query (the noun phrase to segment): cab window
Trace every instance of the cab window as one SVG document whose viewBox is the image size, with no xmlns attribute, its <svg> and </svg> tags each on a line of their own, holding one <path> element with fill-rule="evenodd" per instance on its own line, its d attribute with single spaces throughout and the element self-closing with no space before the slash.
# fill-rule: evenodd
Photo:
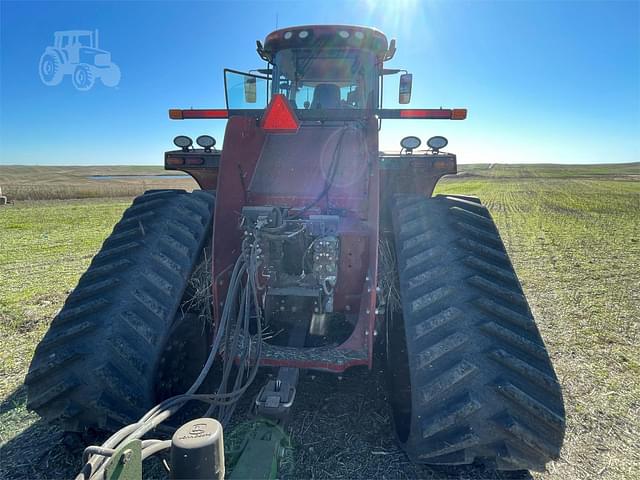
<svg viewBox="0 0 640 480">
<path fill-rule="evenodd" d="M 308 49 L 287 49 L 277 53 L 275 60 L 274 70 L 279 80 L 273 84 L 273 92 L 285 95 L 293 106 L 298 109 L 359 109 L 374 108 L 376 83 L 375 60 L 373 53 L 366 51 L 337 49 L 318 52 Z"/>
</svg>

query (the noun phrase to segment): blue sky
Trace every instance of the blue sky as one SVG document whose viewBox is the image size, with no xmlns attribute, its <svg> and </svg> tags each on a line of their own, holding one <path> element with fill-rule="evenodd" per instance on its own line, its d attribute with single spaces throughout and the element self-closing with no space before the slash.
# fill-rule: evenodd
<svg viewBox="0 0 640 480">
<path fill-rule="evenodd" d="M 245 2 L 126 1 L 16 2 L 0 1 L 0 164 L 162 164 L 162 151 L 172 148 L 171 138 L 178 134 L 211 134 L 223 143 L 224 120 L 169 121 L 167 108 L 224 107 L 223 67 L 247 70 L 264 66 L 255 53 L 255 42 L 279 26 L 320 23 L 350 23 L 375 26 L 397 40 L 398 53 L 388 66 L 408 69 L 414 76 L 412 107 L 468 107 L 470 117 L 464 122 L 388 120 L 383 125 L 380 147 L 393 150 L 404 135 L 445 135 L 450 139 L 449 149 L 458 154 L 458 162 L 519 162 L 587 163 L 640 161 L 640 1 L 604 1 L 371 1 Z M 38 74 L 38 62 L 45 48 L 53 43 L 53 31 L 99 28 L 101 48 L 109 51 L 123 73 L 118 87 L 108 88 L 99 83 L 87 92 L 75 91 L 68 76 L 59 86 L 45 87 Z M 386 106 L 396 107 L 397 84 L 387 83 Z"/>
</svg>

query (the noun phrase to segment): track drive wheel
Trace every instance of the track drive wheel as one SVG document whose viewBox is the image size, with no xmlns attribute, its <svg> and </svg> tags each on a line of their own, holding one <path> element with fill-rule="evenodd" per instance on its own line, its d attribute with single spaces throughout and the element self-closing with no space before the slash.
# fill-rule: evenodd
<svg viewBox="0 0 640 480">
<path fill-rule="evenodd" d="M 59 419 L 67 431 L 80 431 L 87 427 L 112 430 L 136 420 L 158 401 L 158 380 L 186 376 L 190 363 L 203 363 L 202 348 L 181 349 L 192 353 L 181 359 L 180 373 L 162 371 L 175 355 L 167 352 L 186 346 L 190 339 L 204 337 L 190 334 L 183 322 L 195 316 L 179 313 L 179 307 L 192 271 L 210 234 L 214 196 L 204 191 L 189 193 L 179 190 L 155 191 L 137 197 L 104 243 L 37 347 L 25 380 L 28 396 L 27 406 L 47 419 Z M 202 329 L 201 323 L 194 321 L 194 328 Z"/>
<path fill-rule="evenodd" d="M 565 418 L 561 389 L 517 277 L 489 212 L 473 197 L 452 196 L 420 197 L 413 194 L 396 197 L 393 209 L 395 247 L 402 309 L 391 316 L 388 327 L 388 365 L 393 418 L 398 438 L 410 458 L 417 463 L 451 465 L 467 464 L 479 461 L 492 468 L 507 470 L 543 470 L 546 462 L 559 457 L 564 434 Z"/>
</svg>

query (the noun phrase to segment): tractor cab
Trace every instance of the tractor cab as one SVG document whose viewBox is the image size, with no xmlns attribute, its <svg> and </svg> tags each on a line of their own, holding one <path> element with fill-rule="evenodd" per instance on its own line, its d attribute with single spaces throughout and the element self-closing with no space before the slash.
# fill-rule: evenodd
<svg viewBox="0 0 640 480">
<path fill-rule="evenodd" d="M 284 95 L 295 109 L 327 110 L 348 108 L 371 109 L 376 106 L 377 76 L 376 59 L 371 51 L 343 48 L 319 49 L 290 48 L 277 52 L 274 57 L 272 93 Z"/>
<path fill-rule="evenodd" d="M 374 109 L 378 107 L 379 77 L 383 61 L 390 56 L 387 39 L 384 34 L 375 29 L 349 26 L 305 26 L 275 31 L 266 38 L 264 47 L 258 46 L 258 53 L 272 64 L 270 93 L 284 95 L 296 110 Z"/>
<path fill-rule="evenodd" d="M 302 113 L 302 117 L 324 119 L 358 117 L 363 115 L 346 115 L 343 110 L 355 110 L 372 114 L 380 105 L 380 78 L 385 73 L 397 73 L 401 70 L 383 70 L 383 62 L 392 58 L 395 51 L 395 41 L 388 42 L 385 34 L 373 28 L 341 25 L 327 26 L 312 25 L 281 29 L 267 36 L 264 45 L 257 41 L 257 50 L 260 57 L 268 62 L 269 68 L 244 73 L 229 69 L 225 70 L 225 81 L 227 105 L 228 109 L 265 108 L 273 95 L 282 95 L 296 112 L 312 111 L 316 113 L 308 114 Z M 405 80 L 403 88 L 410 92 Z"/>
</svg>

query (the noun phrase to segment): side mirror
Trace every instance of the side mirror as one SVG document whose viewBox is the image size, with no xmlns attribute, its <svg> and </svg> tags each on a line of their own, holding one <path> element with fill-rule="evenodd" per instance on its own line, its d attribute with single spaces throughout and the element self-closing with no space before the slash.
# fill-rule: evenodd
<svg viewBox="0 0 640 480">
<path fill-rule="evenodd" d="M 256 103 L 257 99 L 256 82 L 256 77 L 246 77 L 244 80 L 244 97 L 246 103 Z"/>
<path fill-rule="evenodd" d="M 399 89 L 399 104 L 408 104 L 411 98 L 412 82 L 412 74 L 407 73 L 400 76 Z"/>
</svg>

